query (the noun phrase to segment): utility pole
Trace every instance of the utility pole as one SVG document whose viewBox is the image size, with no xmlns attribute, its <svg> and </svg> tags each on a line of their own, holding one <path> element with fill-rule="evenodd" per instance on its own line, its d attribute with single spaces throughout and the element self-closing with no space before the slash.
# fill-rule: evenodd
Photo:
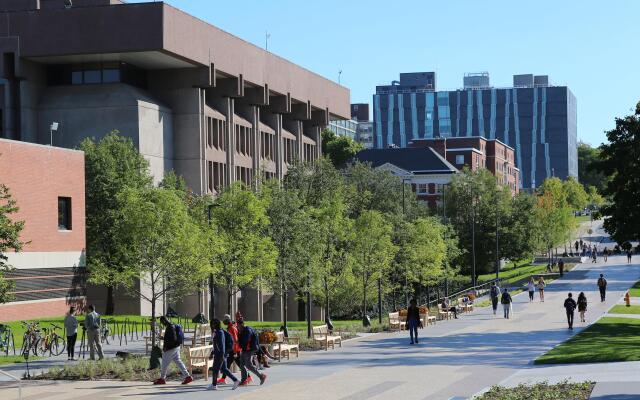
<svg viewBox="0 0 640 400">
<path fill-rule="evenodd" d="M 215 310 L 214 282 L 213 273 L 210 273 L 208 281 L 210 301 L 209 308 L 209 319 L 210 321 L 214 318 Z M 212 210 L 215 205 L 213 204 L 209 204 L 207 209 L 208 213 L 207 214 L 209 227 L 211 225 L 212 217 Z"/>
<path fill-rule="evenodd" d="M 269 52 L 268 51 L 268 41 L 271 35 L 271 34 L 267 32 L 269 31 L 265 31 L 265 51 Z"/>
</svg>

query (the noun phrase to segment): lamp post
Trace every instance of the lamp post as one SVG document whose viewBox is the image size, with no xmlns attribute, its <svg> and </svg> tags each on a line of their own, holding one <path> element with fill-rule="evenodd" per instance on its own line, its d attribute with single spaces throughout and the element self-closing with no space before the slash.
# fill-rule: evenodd
<svg viewBox="0 0 640 400">
<path fill-rule="evenodd" d="M 214 284 L 214 280 L 213 273 L 210 273 L 208 281 L 210 301 L 209 308 L 209 320 L 213 320 L 215 312 Z M 209 204 L 207 208 L 207 214 L 209 227 L 211 225 L 212 217 L 212 211 L 213 207 L 220 206 L 216 204 Z"/>
<path fill-rule="evenodd" d="M 52 122 L 50 126 L 50 146 L 53 146 L 53 133 L 58 131 L 59 125 L 59 123 L 57 122 Z"/>
</svg>

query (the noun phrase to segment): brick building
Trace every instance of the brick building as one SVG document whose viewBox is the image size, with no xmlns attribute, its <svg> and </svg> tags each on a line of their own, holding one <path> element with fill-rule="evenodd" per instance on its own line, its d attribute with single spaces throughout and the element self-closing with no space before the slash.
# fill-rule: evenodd
<svg viewBox="0 0 640 400">
<path fill-rule="evenodd" d="M 20 320 L 63 315 L 70 304 L 83 304 L 85 297 L 85 197 L 84 152 L 4 139 L 0 139 L 0 182 L 8 186 L 20 210 L 10 218 L 26 222 L 20 240 L 26 243 L 22 252 L 5 254 L 8 258 L 8 263 L 16 268 L 5 276 L 15 283 L 13 302 L 0 305 L 0 321 Z"/>
</svg>

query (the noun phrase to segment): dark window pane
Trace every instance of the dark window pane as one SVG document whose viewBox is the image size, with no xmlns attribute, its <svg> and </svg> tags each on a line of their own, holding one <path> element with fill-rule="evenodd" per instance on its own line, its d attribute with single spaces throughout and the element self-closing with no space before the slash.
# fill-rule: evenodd
<svg viewBox="0 0 640 400">
<path fill-rule="evenodd" d="M 102 78 L 103 83 L 115 83 L 120 82 L 120 70 L 118 69 L 104 69 L 103 72 L 103 80 Z"/>
<path fill-rule="evenodd" d="M 84 71 L 84 83 L 87 84 L 96 84 L 101 83 L 101 71 L 99 70 L 88 70 Z"/>
<path fill-rule="evenodd" d="M 67 197 L 58 197 L 58 230 L 72 230 L 71 219 L 71 198 Z"/>
<path fill-rule="evenodd" d="M 74 85 L 78 85 L 83 83 L 83 75 L 82 71 L 73 71 L 72 74 L 72 84 Z"/>
</svg>

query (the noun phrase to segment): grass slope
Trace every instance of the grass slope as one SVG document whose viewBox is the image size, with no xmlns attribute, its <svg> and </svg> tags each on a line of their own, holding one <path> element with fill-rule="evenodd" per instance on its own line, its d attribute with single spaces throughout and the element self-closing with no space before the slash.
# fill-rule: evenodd
<svg viewBox="0 0 640 400">
<path fill-rule="evenodd" d="M 570 339 L 551 350 L 535 360 L 535 364 L 553 364 L 636 361 L 640 360 L 640 323 L 640 319 L 606 317 L 601 319 Z"/>
<path fill-rule="evenodd" d="M 635 283 L 635 284 L 630 290 L 630 296 L 633 297 L 640 297 L 640 281 L 639 281 Z"/>
<path fill-rule="evenodd" d="M 624 305 L 615 305 L 609 312 L 609 314 L 640 314 L 640 305 L 632 305 L 628 307 Z"/>
</svg>

